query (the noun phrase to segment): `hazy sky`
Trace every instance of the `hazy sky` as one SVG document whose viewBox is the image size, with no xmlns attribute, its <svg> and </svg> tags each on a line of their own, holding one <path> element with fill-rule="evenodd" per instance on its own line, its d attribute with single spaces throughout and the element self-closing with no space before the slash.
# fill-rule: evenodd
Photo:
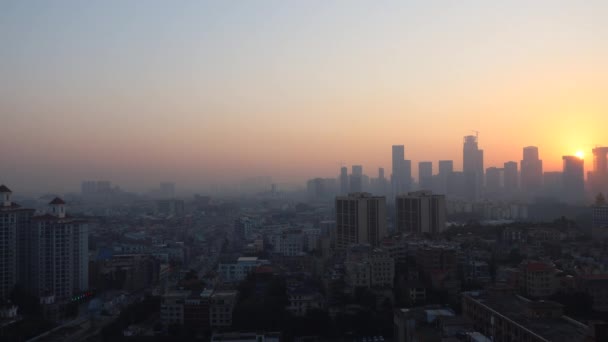
<svg viewBox="0 0 608 342">
<path fill-rule="evenodd" d="M 164 180 L 175 180 L 181 188 L 235 180 L 250 175 L 271 175 L 278 181 L 302 180 L 315 176 L 336 176 L 340 164 L 363 164 L 366 173 L 375 175 L 378 165 L 390 169 L 391 144 L 405 144 L 406 157 L 416 162 L 424 160 L 454 159 L 456 168 L 462 165 L 462 136 L 480 131 L 480 145 L 485 151 L 485 167 L 502 165 L 506 160 L 520 160 L 523 146 L 538 145 L 546 170 L 560 170 L 562 155 L 585 150 L 588 157 L 593 145 L 608 145 L 608 1 L 234 1 L 0 1 L 0 181 L 22 191 L 40 188 L 58 191 L 77 189 L 81 179 L 108 179 L 129 189 L 149 188 Z"/>
</svg>

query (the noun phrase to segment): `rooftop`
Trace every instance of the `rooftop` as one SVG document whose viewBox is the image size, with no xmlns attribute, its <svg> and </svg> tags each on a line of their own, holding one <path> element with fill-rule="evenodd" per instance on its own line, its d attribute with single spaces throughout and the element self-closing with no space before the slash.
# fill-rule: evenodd
<svg viewBox="0 0 608 342">
<path fill-rule="evenodd" d="M 56 197 L 48 204 L 55 205 L 64 205 L 66 204 L 63 200 L 58 197 Z"/>
<path fill-rule="evenodd" d="M 12 192 L 8 187 L 3 184 L 1 185 L 0 186 L 0 193 L 12 193 Z"/>
<path fill-rule="evenodd" d="M 490 295 L 486 293 L 478 292 L 468 292 L 464 294 L 474 299 L 500 314 L 506 317 L 534 333 L 550 341 L 581 341 L 586 338 L 588 329 L 586 325 L 564 316 L 557 318 L 532 318 L 528 313 L 532 306 L 555 306 L 560 304 L 549 301 L 532 301 L 520 296 L 507 294 L 501 295 Z"/>
</svg>

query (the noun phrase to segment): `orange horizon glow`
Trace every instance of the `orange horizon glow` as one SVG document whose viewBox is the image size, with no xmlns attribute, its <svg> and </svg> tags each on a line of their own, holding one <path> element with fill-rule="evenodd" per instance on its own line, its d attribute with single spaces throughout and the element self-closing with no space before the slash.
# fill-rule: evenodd
<svg viewBox="0 0 608 342">
<path fill-rule="evenodd" d="M 589 156 L 594 145 L 608 146 L 608 86 L 607 3 L 581 2 L 557 5 L 549 0 L 522 2 L 518 5 L 480 1 L 439 5 L 428 2 L 270 2 L 195 2 L 146 6 L 133 2 L 115 6 L 94 2 L 16 3 L 0 12 L 0 60 L 0 123 L 5 128 L 0 135 L 0 182 L 29 189 L 76 190 L 83 179 L 107 179 L 128 188 L 147 189 L 162 180 L 172 180 L 184 188 L 237 181 L 251 176 L 270 175 L 278 182 L 303 182 L 312 177 L 337 177 L 341 165 L 363 164 L 365 174 L 375 177 L 380 166 L 390 178 L 392 144 L 405 145 L 405 158 L 412 161 L 412 176 L 417 177 L 419 161 L 432 161 L 435 174 L 438 160 L 453 160 L 455 170 L 462 169 L 462 137 L 479 130 L 479 148 L 484 149 L 484 167 L 502 167 L 506 161 L 521 162 L 523 146 L 538 146 L 544 171 L 562 171 L 562 157 L 577 149 Z"/>
</svg>

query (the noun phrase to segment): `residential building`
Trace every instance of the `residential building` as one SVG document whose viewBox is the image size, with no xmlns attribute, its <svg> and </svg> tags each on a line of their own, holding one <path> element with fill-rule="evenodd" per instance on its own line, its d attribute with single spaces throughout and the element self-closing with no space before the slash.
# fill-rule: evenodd
<svg viewBox="0 0 608 342">
<path fill-rule="evenodd" d="M 544 298 L 553 295 L 557 290 L 556 271 L 555 266 L 546 262 L 536 261 L 524 261 L 520 266 L 520 289 L 524 295 L 534 298 Z"/>
<path fill-rule="evenodd" d="M 592 215 L 592 235 L 596 238 L 603 238 L 608 237 L 608 204 L 605 199 L 604 195 L 600 193 L 596 198 L 595 204 L 591 207 Z"/>
<path fill-rule="evenodd" d="M 88 226 L 85 220 L 72 217 L 66 214 L 65 203 L 61 198 L 55 198 L 49 205 L 49 212 L 43 215 L 33 216 L 32 222 L 24 232 L 24 258 L 21 262 L 26 268 L 24 275 L 24 285 L 31 294 L 39 297 L 49 293 L 54 295 L 57 300 L 64 301 L 88 289 L 88 268 L 89 264 L 88 255 Z"/>
<path fill-rule="evenodd" d="M 582 323 L 576 321 L 563 315 L 563 308 L 561 304 L 550 301 L 533 301 L 517 295 L 478 291 L 462 293 L 462 307 L 463 315 L 473 321 L 476 330 L 498 342 L 517 341 L 539 342 L 564 341 L 580 342 L 585 341 L 600 341 L 593 338 L 594 333 L 591 328 Z"/>
<path fill-rule="evenodd" d="M 395 264 L 394 260 L 387 251 L 367 245 L 353 245 L 348 249 L 345 264 L 345 279 L 348 288 L 352 291 L 359 287 L 370 288 L 392 288 L 394 284 L 395 268 Z"/>
<path fill-rule="evenodd" d="M 269 261 L 260 259 L 257 257 L 239 257 L 235 260 L 225 261 L 220 261 L 218 267 L 218 271 L 223 281 L 229 283 L 234 282 L 238 282 L 242 281 L 259 266 L 269 264 Z"/>
<path fill-rule="evenodd" d="M 234 290 L 222 290 L 214 292 L 211 296 L 210 307 L 210 322 L 211 328 L 221 328 L 230 327 L 232 324 L 233 311 L 237 301 L 238 291 Z"/>
<path fill-rule="evenodd" d="M 347 196 L 340 196 L 336 197 L 335 207 L 336 211 L 336 248 L 343 250 L 352 244 L 369 244 L 373 246 L 378 246 L 381 241 L 387 234 L 386 209 L 386 198 L 382 196 L 373 196 L 368 193 L 352 193 Z"/>
<path fill-rule="evenodd" d="M 397 231 L 420 234 L 424 233 L 437 234 L 441 232 L 445 229 L 446 215 L 446 204 L 444 195 L 435 195 L 428 191 L 419 191 L 417 192 L 411 192 L 406 195 L 399 195 L 396 199 L 396 219 Z"/>
<path fill-rule="evenodd" d="M 26 209 L 11 201 L 12 191 L 4 185 L 0 185 L 0 302 L 8 298 L 17 281 L 23 279 L 22 273 L 24 269 L 19 267 L 19 262 L 26 252 L 21 248 L 24 241 L 23 232 L 29 226 L 31 218 L 34 213 L 34 209 Z"/>
</svg>

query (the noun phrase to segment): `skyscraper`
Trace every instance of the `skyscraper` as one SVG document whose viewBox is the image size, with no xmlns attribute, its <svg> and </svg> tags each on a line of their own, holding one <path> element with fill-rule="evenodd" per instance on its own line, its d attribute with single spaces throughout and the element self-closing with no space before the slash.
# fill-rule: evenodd
<svg viewBox="0 0 608 342">
<path fill-rule="evenodd" d="M 538 148 L 534 146 L 529 146 L 523 148 L 523 160 L 521 160 L 521 178 L 520 183 L 522 190 L 529 192 L 536 192 L 542 187 L 542 179 L 543 169 L 542 160 L 539 159 L 539 155 Z"/>
<path fill-rule="evenodd" d="M 404 166 L 405 168 L 404 157 L 404 145 L 392 145 L 392 171 L 391 180 L 392 190 L 393 196 L 404 191 L 405 187 L 405 173 Z"/>
<path fill-rule="evenodd" d="M 388 184 L 387 180 L 385 176 L 384 168 L 379 168 L 378 171 L 378 178 L 374 179 L 372 179 L 371 186 L 372 189 L 374 193 L 379 195 L 386 196 L 389 189 L 388 188 Z"/>
<path fill-rule="evenodd" d="M 486 168 L 486 190 L 487 194 L 491 194 L 495 196 L 501 193 L 503 188 L 504 180 L 504 169 L 494 167 Z"/>
<path fill-rule="evenodd" d="M 444 194 L 448 194 L 448 180 L 449 176 L 453 171 L 453 160 L 440 160 L 438 164 L 438 173 L 437 177 L 438 181 L 437 187 L 438 193 Z"/>
<path fill-rule="evenodd" d="M 432 166 L 432 162 L 419 162 L 419 185 L 421 189 L 426 190 L 430 190 L 432 187 L 433 173 Z"/>
<path fill-rule="evenodd" d="M 602 193 L 605 195 L 608 195 L 608 147 L 597 147 L 592 150 L 593 154 L 593 171 L 589 175 L 590 190 L 595 194 Z"/>
<path fill-rule="evenodd" d="M 43 294 L 52 294 L 59 300 L 64 301 L 69 299 L 73 296 L 88 289 L 88 228 L 86 222 L 66 215 L 65 202 L 56 197 L 49 205 L 49 213 L 33 217 L 32 222 L 26 230 L 26 242 L 24 248 L 28 251 L 24 255 L 25 259 L 22 263 L 26 268 L 25 283 L 26 288 L 32 295 L 39 296 Z"/>
<path fill-rule="evenodd" d="M 440 160 L 438 164 L 438 174 L 441 175 L 446 175 L 452 172 L 453 172 L 453 161 L 451 160 Z"/>
<path fill-rule="evenodd" d="M 515 191 L 518 187 L 518 163 L 514 161 L 504 162 L 504 187 L 507 192 L 511 192 Z"/>
<path fill-rule="evenodd" d="M 373 246 L 378 246 L 379 242 L 387 235 L 386 209 L 386 198 L 382 196 L 373 196 L 368 193 L 352 193 L 347 196 L 338 196 L 335 203 L 336 213 L 336 247 L 343 250 L 352 244 L 369 244 Z"/>
<path fill-rule="evenodd" d="M 580 202 L 584 200 L 584 160 L 576 156 L 563 156 L 563 166 L 562 179 L 563 185 L 562 189 L 564 198 L 567 202 L 574 203 Z"/>
<path fill-rule="evenodd" d="M 19 277 L 18 259 L 19 255 L 19 234 L 29 223 L 30 218 L 33 216 L 35 210 L 22 208 L 11 200 L 12 192 L 9 188 L 4 185 L 0 185 L 0 300 L 8 298 Z"/>
<path fill-rule="evenodd" d="M 463 172 L 465 177 L 467 197 L 472 200 L 478 199 L 480 196 L 484 181 L 484 163 L 483 150 L 478 149 L 478 140 L 477 136 L 465 136 L 463 142 Z"/>
<path fill-rule="evenodd" d="M 339 180 L 340 184 L 340 194 L 345 196 L 348 192 L 348 182 L 349 184 L 348 175 L 348 171 L 347 167 L 341 167 L 340 172 Z"/>
<path fill-rule="evenodd" d="M 350 187 L 350 192 L 362 192 L 363 190 L 363 167 L 360 165 L 353 165 L 351 171 L 350 184 L 349 189 Z"/>
<path fill-rule="evenodd" d="M 446 212 L 445 195 L 435 195 L 428 191 L 419 191 L 417 192 L 411 192 L 406 195 L 399 195 L 396 199 L 396 217 L 397 231 L 401 232 L 418 233 L 416 234 L 427 233 L 434 234 L 442 232 L 445 228 Z"/>
</svg>

